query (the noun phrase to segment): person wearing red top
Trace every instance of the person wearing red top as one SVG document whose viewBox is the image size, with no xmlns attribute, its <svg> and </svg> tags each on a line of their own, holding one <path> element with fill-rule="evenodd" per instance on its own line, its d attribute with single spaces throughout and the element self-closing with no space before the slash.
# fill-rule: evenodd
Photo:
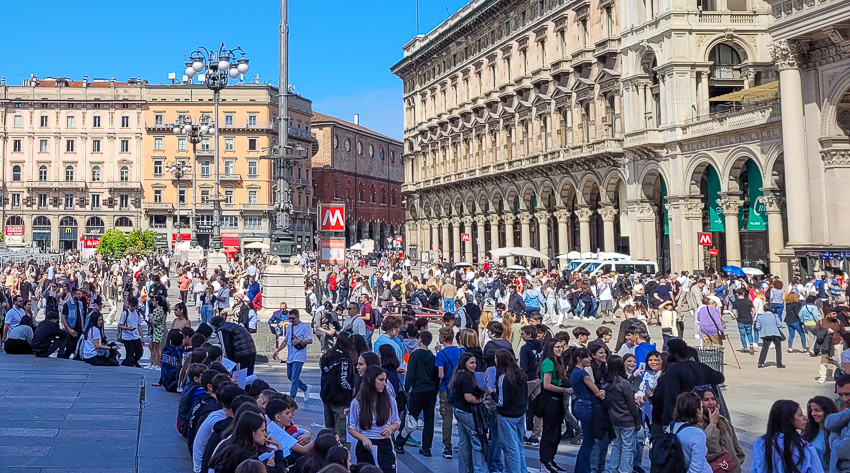
<svg viewBox="0 0 850 473">
<path fill-rule="evenodd" d="M 360 317 L 364 322 L 366 332 L 365 339 L 370 352 L 372 350 L 372 339 L 375 328 L 375 322 L 370 301 L 369 296 L 365 294 L 361 294 L 360 299 L 362 306 L 360 314 Z"/>
<path fill-rule="evenodd" d="M 331 295 L 333 303 L 337 303 L 337 291 L 336 293 L 337 284 L 336 273 L 333 272 L 329 275 L 328 280 L 327 287 Z"/>
<path fill-rule="evenodd" d="M 180 294 L 181 301 L 185 304 L 187 300 L 189 285 L 191 281 L 186 274 L 181 272 L 181 273 L 178 279 Z"/>
</svg>

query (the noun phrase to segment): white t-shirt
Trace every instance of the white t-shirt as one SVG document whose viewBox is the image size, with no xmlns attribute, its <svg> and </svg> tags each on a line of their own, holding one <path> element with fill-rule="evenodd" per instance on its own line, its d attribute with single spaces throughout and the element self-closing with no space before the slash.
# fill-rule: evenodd
<svg viewBox="0 0 850 473">
<path fill-rule="evenodd" d="M 92 358 L 98 354 L 93 342 L 93 340 L 101 338 L 101 333 L 97 327 L 92 327 L 90 332 L 85 339 L 83 347 L 83 355 L 84 359 Z"/>
<path fill-rule="evenodd" d="M 140 317 L 137 311 L 131 311 L 122 312 L 122 313 L 119 319 L 119 324 L 131 327 L 138 327 L 140 324 Z M 121 340 L 140 340 L 140 334 L 138 330 L 121 330 Z"/>
<path fill-rule="evenodd" d="M 840 361 L 842 364 L 845 363 L 850 363 L 850 349 L 847 349 L 842 351 L 840 357 Z"/>
<path fill-rule="evenodd" d="M 608 281 L 599 284 L 599 292 L 598 298 L 600 301 L 605 300 L 613 300 L 612 292 L 610 283 Z"/>
<path fill-rule="evenodd" d="M 23 316 L 26 315 L 23 309 L 13 308 L 7 312 L 5 319 L 5 323 L 9 325 L 10 330 L 18 326 Z"/>
</svg>

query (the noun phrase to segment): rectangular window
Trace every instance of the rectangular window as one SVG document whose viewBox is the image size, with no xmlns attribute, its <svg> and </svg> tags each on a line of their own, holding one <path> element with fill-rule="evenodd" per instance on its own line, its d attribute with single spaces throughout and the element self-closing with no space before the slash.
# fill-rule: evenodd
<svg viewBox="0 0 850 473">
<path fill-rule="evenodd" d="M 257 139 L 255 138 L 249 138 L 248 141 L 248 150 L 251 151 L 257 151 Z"/>
<path fill-rule="evenodd" d="M 257 116 L 255 115 L 249 115 L 248 118 L 248 126 L 256 126 L 257 124 Z"/>
<path fill-rule="evenodd" d="M 201 198 L 201 203 L 204 204 L 210 203 L 209 202 L 210 190 L 208 189 L 202 189 L 200 194 Z"/>
<path fill-rule="evenodd" d="M 251 178 L 257 178 L 258 176 L 258 164 L 256 160 L 249 160 L 248 163 L 248 177 Z"/>
<path fill-rule="evenodd" d="M 210 174 L 210 162 L 208 161 L 202 161 L 201 164 L 201 177 L 204 178 L 209 178 Z"/>
<path fill-rule="evenodd" d="M 92 152 L 95 153 L 100 153 L 101 151 L 101 140 L 99 139 L 96 139 L 92 140 Z"/>
<path fill-rule="evenodd" d="M 14 209 L 20 209 L 21 205 L 21 194 L 19 193 L 15 193 L 11 194 L 11 207 Z"/>
<path fill-rule="evenodd" d="M 221 221 L 222 223 L 222 228 L 233 229 L 238 228 L 238 216 L 223 216 Z"/>
<path fill-rule="evenodd" d="M 14 118 L 14 126 L 15 128 L 19 128 L 23 127 L 23 116 L 19 115 L 15 115 Z"/>
<path fill-rule="evenodd" d="M 163 194 L 162 189 L 154 189 L 154 203 L 162 203 L 163 201 Z"/>
<path fill-rule="evenodd" d="M 182 205 L 187 203 L 186 202 L 186 189 L 182 188 L 178 190 L 178 203 Z"/>
<path fill-rule="evenodd" d="M 124 128 L 128 128 L 129 126 L 129 120 L 130 120 L 129 116 L 122 116 L 121 119 L 121 127 Z"/>
<path fill-rule="evenodd" d="M 22 152 L 22 140 L 16 139 L 17 140 L 13 140 L 13 152 Z"/>
<path fill-rule="evenodd" d="M 69 139 L 67 140 L 66 141 L 66 152 L 74 152 L 75 148 L 75 142 L 73 139 Z"/>
<path fill-rule="evenodd" d="M 75 126 L 75 117 L 71 115 L 70 115 L 66 117 L 66 127 L 69 128 L 74 128 Z"/>
<path fill-rule="evenodd" d="M 491 45 L 495 44 L 496 38 L 496 34 L 495 30 L 491 30 L 490 35 L 490 45 Z"/>
<path fill-rule="evenodd" d="M 234 121 L 233 118 L 235 117 L 231 114 L 226 114 L 225 117 L 225 125 L 228 126 L 232 126 Z"/>
<path fill-rule="evenodd" d="M 154 138 L 154 150 L 164 150 L 164 139 L 161 137 L 158 137 Z"/>
<path fill-rule="evenodd" d="M 91 208 L 92 210 L 96 210 L 100 209 L 101 205 L 101 195 L 99 194 L 92 194 L 91 197 Z"/>
<path fill-rule="evenodd" d="M 154 177 L 158 177 L 161 178 L 163 174 L 163 161 L 161 160 L 154 160 L 153 165 L 154 165 L 153 170 Z"/>
<path fill-rule="evenodd" d="M 511 33 L 511 25 L 510 21 L 506 21 L 505 24 L 505 34 L 508 35 Z"/>
<path fill-rule="evenodd" d="M 180 151 L 186 151 L 187 149 L 187 140 L 184 138 L 178 138 L 177 143 L 177 150 Z"/>
<path fill-rule="evenodd" d="M 228 204 L 232 204 L 234 203 L 233 198 L 234 200 L 234 191 L 232 190 L 226 190 L 225 193 L 225 203 Z"/>
<path fill-rule="evenodd" d="M 201 150 L 207 151 L 210 150 L 210 140 L 207 138 L 205 138 L 201 140 Z"/>
<path fill-rule="evenodd" d="M 127 194 L 120 194 L 119 197 L 119 208 L 122 209 L 127 209 L 129 206 L 129 195 Z"/>
<path fill-rule="evenodd" d="M 154 119 L 155 125 L 163 125 L 164 122 L 162 114 L 156 114 Z"/>
<path fill-rule="evenodd" d="M 96 128 L 100 128 L 101 126 L 101 118 L 99 115 L 95 115 L 94 117 L 93 115 L 93 127 Z"/>
<path fill-rule="evenodd" d="M 248 195 L 248 203 L 251 204 L 257 204 L 258 202 L 258 191 L 254 190 L 249 190 Z"/>
<path fill-rule="evenodd" d="M 123 153 L 129 153 L 130 143 L 128 139 L 123 139 L 121 140 L 120 141 L 120 152 Z"/>
<path fill-rule="evenodd" d="M 73 209 L 74 207 L 74 194 L 70 193 L 66 193 L 64 196 L 64 208 L 67 209 Z"/>
<path fill-rule="evenodd" d="M 545 14 L 545 2 L 541 0 L 538 4 L 539 11 L 539 15 L 541 15 L 541 16 Z"/>
<path fill-rule="evenodd" d="M 262 228 L 262 217 L 256 216 L 247 216 L 243 218 L 243 224 L 244 228 L 248 228 L 255 229 Z"/>
<path fill-rule="evenodd" d="M 94 103 L 92 106 L 92 108 L 96 109 L 100 109 L 101 108 L 101 104 L 99 103 Z M 96 100 L 98 100 L 97 98 Z"/>
<path fill-rule="evenodd" d="M 43 128 L 48 126 L 48 116 L 44 115 L 40 116 L 40 127 L 42 127 Z"/>
<path fill-rule="evenodd" d="M 40 139 L 42 140 L 39 140 L 39 152 L 44 153 L 48 152 L 48 140 L 44 139 Z"/>
<path fill-rule="evenodd" d="M 225 151 L 233 151 L 234 149 L 234 139 L 232 138 L 225 138 Z"/>
<path fill-rule="evenodd" d="M 48 194 L 44 193 L 39 193 L 37 197 L 37 202 L 38 208 L 42 209 L 47 208 L 48 204 Z"/>
<path fill-rule="evenodd" d="M 224 174 L 226 175 L 230 175 L 234 174 L 235 162 L 232 160 L 225 160 L 224 163 Z"/>
</svg>

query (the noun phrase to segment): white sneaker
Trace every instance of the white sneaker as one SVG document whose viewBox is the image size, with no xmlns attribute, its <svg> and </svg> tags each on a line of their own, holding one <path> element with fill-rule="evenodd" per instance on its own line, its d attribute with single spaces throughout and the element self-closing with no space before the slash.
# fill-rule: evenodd
<svg viewBox="0 0 850 473">
<path fill-rule="evenodd" d="M 313 386 L 311 385 L 307 385 L 307 389 L 304 394 L 305 398 L 305 402 L 310 400 L 313 390 Z"/>
</svg>

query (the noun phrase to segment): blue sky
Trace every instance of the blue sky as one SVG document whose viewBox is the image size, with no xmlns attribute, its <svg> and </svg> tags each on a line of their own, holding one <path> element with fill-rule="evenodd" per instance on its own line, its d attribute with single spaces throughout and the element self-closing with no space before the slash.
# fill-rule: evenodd
<svg viewBox="0 0 850 473">
<path fill-rule="evenodd" d="M 6 58 L 0 70 L 10 84 L 18 84 L 32 73 L 40 77 L 55 76 L 123 79 L 134 77 L 146 78 L 153 83 L 167 82 L 167 73 L 182 71 L 184 56 L 198 46 L 217 47 L 223 42 L 230 47 L 241 46 L 248 54 L 252 74 L 259 73 L 261 81 L 277 83 L 279 1 L 273 0 L 239 2 L 152 0 L 144 1 L 43 0 L 38 2 L 16 2 L 0 0 L 6 18 L 13 19 L 16 41 L 6 41 Z M 401 46 L 414 37 L 416 31 L 415 0 L 382 0 L 364 1 L 330 0 L 289 0 L 290 41 L 290 81 L 299 93 L 313 100 L 313 110 L 350 120 L 360 112 L 362 125 L 396 138 L 402 138 L 402 83 L 388 71 L 402 56 Z M 468 0 L 420 0 L 420 25 L 423 33 L 433 28 L 465 4 Z"/>
</svg>

